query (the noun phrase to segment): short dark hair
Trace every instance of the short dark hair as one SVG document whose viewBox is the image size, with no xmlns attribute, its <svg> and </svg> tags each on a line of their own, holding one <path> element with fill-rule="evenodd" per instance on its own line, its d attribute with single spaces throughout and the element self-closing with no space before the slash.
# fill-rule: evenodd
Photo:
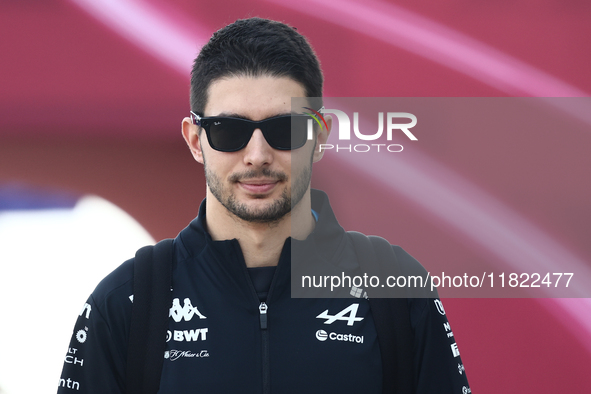
<svg viewBox="0 0 591 394">
<path fill-rule="evenodd" d="M 260 76 L 289 77 L 303 85 L 306 97 L 322 97 L 323 76 L 317 56 L 306 39 L 292 27 L 280 22 L 259 18 L 250 18 L 237 21 L 215 32 L 209 41 L 201 50 L 194 62 L 191 74 L 191 110 L 202 115 L 208 99 L 207 95 L 209 87 L 214 80 L 229 76 Z M 322 102 L 313 104 L 320 108 Z"/>
</svg>

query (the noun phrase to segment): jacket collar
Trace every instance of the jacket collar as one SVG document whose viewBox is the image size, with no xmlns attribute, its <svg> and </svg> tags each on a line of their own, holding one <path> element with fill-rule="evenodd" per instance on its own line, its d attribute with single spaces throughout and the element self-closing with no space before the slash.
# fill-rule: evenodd
<svg viewBox="0 0 591 394">
<path fill-rule="evenodd" d="M 304 250 L 306 258 L 312 258 L 316 261 L 319 259 L 326 263 L 339 266 L 341 268 L 347 268 L 351 262 L 349 256 L 351 252 L 348 247 L 348 238 L 345 231 L 339 224 L 331 207 L 327 194 L 320 190 L 312 189 L 311 193 L 312 209 L 318 213 L 318 220 L 312 233 L 303 241 L 294 240 L 289 237 L 285 247 L 292 247 L 293 256 L 293 247 Z M 188 227 L 181 231 L 176 240 L 180 241 L 176 251 L 181 259 L 185 259 L 198 256 L 207 245 L 225 255 L 230 245 L 233 250 L 239 242 L 235 239 L 231 240 L 213 241 L 206 229 L 206 198 L 200 205 L 198 216 L 190 223 Z M 281 258 L 291 255 L 284 250 Z"/>
</svg>

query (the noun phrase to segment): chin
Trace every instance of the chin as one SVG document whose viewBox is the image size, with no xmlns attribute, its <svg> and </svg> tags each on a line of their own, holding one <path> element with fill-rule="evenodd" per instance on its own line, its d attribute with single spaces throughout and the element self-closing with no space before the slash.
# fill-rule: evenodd
<svg viewBox="0 0 591 394">
<path fill-rule="evenodd" d="M 291 212 L 291 200 L 289 195 L 286 192 L 282 197 L 272 198 L 251 199 L 245 202 L 239 202 L 234 199 L 230 199 L 224 204 L 228 211 L 244 221 L 256 223 L 269 223 L 278 222 Z"/>
</svg>

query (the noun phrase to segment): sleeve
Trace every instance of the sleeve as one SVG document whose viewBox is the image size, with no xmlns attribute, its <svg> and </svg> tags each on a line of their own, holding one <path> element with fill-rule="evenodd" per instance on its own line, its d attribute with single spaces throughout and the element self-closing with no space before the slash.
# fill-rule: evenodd
<svg viewBox="0 0 591 394">
<path fill-rule="evenodd" d="M 457 343 L 440 299 L 414 299 L 411 304 L 411 323 L 415 329 L 414 347 L 415 351 L 414 370 L 416 375 L 417 389 L 417 394 L 447 394 L 451 393 L 466 394 L 471 393 Z"/>
<path fill-rule="evenodd" d="M 124 338 L 116 338 L 94 299 L 92 294 L 83 307 L 76 322 L 70 343 L 64 361 L 63 369 L 58 386 L 58 393 L 110 393 L 115 394 L 124 392 L 125 350 Z"/>
</svg>

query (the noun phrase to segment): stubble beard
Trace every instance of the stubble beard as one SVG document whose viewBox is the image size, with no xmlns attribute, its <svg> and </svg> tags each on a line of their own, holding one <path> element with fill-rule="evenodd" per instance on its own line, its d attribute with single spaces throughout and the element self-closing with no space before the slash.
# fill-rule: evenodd
<svg viewBox="0 0 591 394">
<path fill-rule="evenodd" d="M 279 198 L 266 207 L 258 209 L 251 209 L 246 204 L 238 202 L 235 195 L 231 189 L 232 185 L 241 180 L 263 177 L 274 179 L 280 181 L 286 181 L 288 178 L 286 174 L 265 169 L 255 170 L 237 174 L 232 174 L 229 178 L 230 190 L 225 190 L 221 179 L 207 166 L 207 162 L 204 159 L 204 166 L 206 181 L 210 191 L 213 195 L 230 213 L 247 222 L 273 224 L 278 222 L 288 214 L 303 198 L 310 184 L 312 169 L 312 159 L 310 162 L 292 183 L 290 193 L 289 188 L 285 188 Z"/>
</svg>

